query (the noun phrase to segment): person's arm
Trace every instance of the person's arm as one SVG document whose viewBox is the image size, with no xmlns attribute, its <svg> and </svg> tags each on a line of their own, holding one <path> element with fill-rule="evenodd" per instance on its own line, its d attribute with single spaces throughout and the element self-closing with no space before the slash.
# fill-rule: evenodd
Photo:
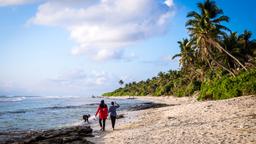
<svg viewBox="0 0 256 144">
<path fill-rule="evenodd" d="M 108 113 L 112 112 L 111 111 L 111 105 L 109 109 L 108 108 Z"/>
<path fill-rule="evenodd" d="M 99 106 L 96 112 L 95 117 L 96 117 L 99 112 L 100 107 Z"/>
<path fill-rule="evenodd" d="M 119 108 L 121 106 L 117 103 L 114 104 L 116 104 L 116 108 Z"/>
<path fill-rule="evenodd" d="M 108 107 L 106 109 L 107 111 L 107 115 L 109 112 Z"/>
</svg>

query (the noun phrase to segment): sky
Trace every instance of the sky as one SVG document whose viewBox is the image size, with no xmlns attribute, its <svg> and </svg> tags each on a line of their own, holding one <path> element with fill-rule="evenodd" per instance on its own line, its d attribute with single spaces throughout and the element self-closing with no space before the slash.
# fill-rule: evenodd
<svg viewBox="0 0 256 144">
<path fill-rule="evenodd" d="M 187 31 L 185 28 L 186 16 L 189 11 L 197 10 L 196 2 L 197 3 L 203 0 L 0 0 L 0 95 L 57 95 L 68 96 L 75 95 L 84 96 L 99 95 L 105 92 L 111 91 L 119 87 L 118 81 L 122 79 L 125 83 L 143 80 L 155 76 L 161 71 L 165 72 L 171 69 L 174 70 L 179 69 L 178 59 L 171 60 L 171 57 L 179 52 L 177 41 L 187 37 Z M 216 0 L 216 2 L 223 10 L 225 15 L 230 16 L 230 23 L 224 24 L 231 29 L 240 33 L 247 29 L 256 34 L 256 11 L 254 7 L 256 5 L 256 1 L 252 0 Z"/>
</svg>

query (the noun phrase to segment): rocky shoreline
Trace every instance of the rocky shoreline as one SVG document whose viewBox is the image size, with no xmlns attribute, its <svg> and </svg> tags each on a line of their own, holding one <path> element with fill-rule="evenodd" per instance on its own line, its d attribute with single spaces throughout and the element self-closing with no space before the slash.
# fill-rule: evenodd
<svg viewBox="0 0 256 144">
<path fill-rule="evenodd" d="M 93 129 L 89 126 L 72 126 L 74 127 L 69 127 L 65 128 L 55 129 L 40 131 L 16 131 L 4 132 L 0 132 L 0 143 L 3 144 L 92 144 L 92 142 L 88 141 L 87 138 L 90 137 L 94 137 L 93 133 Z M 169 106 L 170 105 L 159 103 L 150 102 L 146 102 L 141 104 L 133 106 L 129 108 L 128 107 L 128 111 L 138 111 L 152 108 L 156 108 Z M 126 118 L 124 114 L 119 114 L 117 118 L 118 119 Z"/>
<path fill-rule="evenodd" d="M 91 142 L 87 141 L 87 137 L 93 137 L 92 132 L 93 131 L 90 126 L 76 126 L 74 127 L 62 128 L 43 131 L 38 131 L 18 132 L 4 132 L 0 133 L 0 139 L 1 139 L 0 143 L 7 144 L 94 144 Z"/>
</svg>

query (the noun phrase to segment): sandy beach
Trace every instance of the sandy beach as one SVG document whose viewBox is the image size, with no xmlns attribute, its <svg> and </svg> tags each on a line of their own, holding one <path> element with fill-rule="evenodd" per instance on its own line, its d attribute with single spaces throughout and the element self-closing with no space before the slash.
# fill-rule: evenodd
<svg viewBox="0 0 256 144">
<path fill-rule="evenodd" d="M 201 143 L 209 143 L 213 144 L 226 143 L 231 143 L 256 144 L 256 96 L 245 96 L 226 100 L 216 101 L 206 101 L 200 102 L 196 101 L 195 97 L 186 97 L 178 98 L 169 96 L 171 97 L 136 97 L 134 98 L 159 103 L 169 104 L 169 106 L 158 108 L 153 108 L 144 110 L 123 112 L 125 118 L 117 120 L 116 129 L 114 132 L 110 127 L 110 120 L 107 121 L 107 130 L 104 132 L 100 132 L 98 127 L 94 128 L 95 137 L 87 139 L 90 141 L 95 143 L 118 144 L 152 144 L 150 143 L 159 144 L 167 144 L 174 143 L 178 144 L 185 143 L 192 143 L 196 144 Z M 124 99 L 128 97 L 120 97 Z"/>
</svg>

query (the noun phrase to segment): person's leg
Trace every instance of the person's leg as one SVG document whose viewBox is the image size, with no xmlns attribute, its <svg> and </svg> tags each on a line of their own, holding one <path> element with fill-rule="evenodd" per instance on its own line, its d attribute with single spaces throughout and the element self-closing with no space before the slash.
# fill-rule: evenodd
<svg viewBox="0 0 256 144">
<path fill-rule="evenodd" d="M 106 119 L 103 119 L 103 131 L 105 131 L 105 123 Z"/>
<path fill-rule="evenodd" d="M 102 130 L 102 119 L 99 119 L 99 123 Z"/>
<path fill-rule="evenodd" d="M 114 130 L 116 118 L 115 116 L 111 116 L 112 129 L 113 128 Z"/>
<path fill-rule="evenodd" d="M 114 130 L 116 120 L 116 116 L 114 116 L 113 119 L 113 128 Z"/>
<path fill-rule="evenodd" d="M 110 116 L 111 120 L 112 127 L 114 130 L 114 121 L 113 116 Z"/>
</svg>

